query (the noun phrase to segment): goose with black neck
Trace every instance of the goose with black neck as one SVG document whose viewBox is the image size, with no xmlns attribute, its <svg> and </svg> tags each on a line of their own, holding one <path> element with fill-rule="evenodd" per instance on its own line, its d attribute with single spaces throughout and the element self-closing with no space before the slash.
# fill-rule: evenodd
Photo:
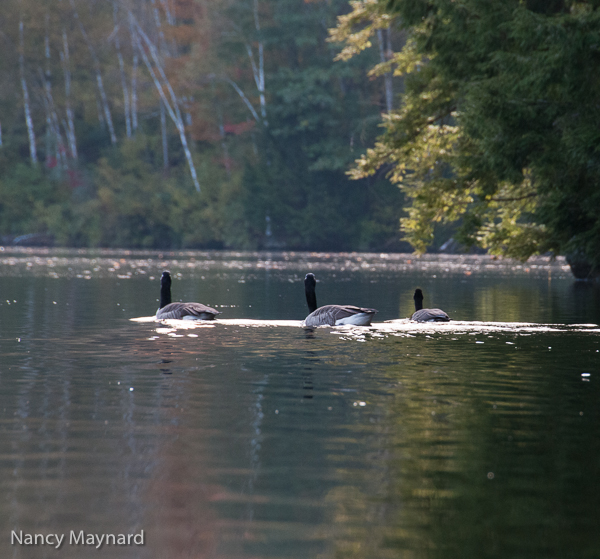
<svg viewBox="0 0 600 559">
<path fill-rule="evenodd" d="M 169 271 L 164 271 L 161 277 L 160 304 L 156 314 L 156 319 L 161 320 L 167 319 L 186 320 L 212 320 L 221 312 L 207 306 L 200 303 L 192 302 L 171 302 L 171 276 Z"/>
<path fill-rule="evenodd" d="M 415 311 L 410 319 L 417 322 L 449 322 L 450 319 L 446 312 L 440 309 L 436 308 L 431 309 L 423 308 L 423 294 L 421 289 L 416 289 L 414 295 Z"/>
<path fill-rule="evenodd" d="M 316 279 L 314 273 L 307 273 L 304 279 L 306 300 L 310 314 L 306 318 L 303 323 L 304 327 L 311 328 L 319 326 L 332 326 L 345 325 L 370 326 L 372 318 L 378 311 L 376 309 L 359 307 L 350 305 L 328 305 L 320 307 L 317 306 L 316 291 Z"/>
</svg>

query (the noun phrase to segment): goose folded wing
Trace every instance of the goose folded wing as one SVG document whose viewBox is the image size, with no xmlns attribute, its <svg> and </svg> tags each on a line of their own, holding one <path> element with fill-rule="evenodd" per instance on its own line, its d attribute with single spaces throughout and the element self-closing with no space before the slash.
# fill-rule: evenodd
<svg viewBox="0 0 600 559">
<path fill-rule="evenodd" d="M 305 326 L 320 326 L 325 325 L 334 326 L 343 320 L 348 319 L 357 315 L 367 315 L 369 318 L 377 312 L 377 310 L 368 308 L 364 308 L 348 305 L 327 305 L 317 309 L 305 319 Z"/>
<path fill-rule="evenodd" d="M 411 320 L 419 322 L 446 322 L 451 321 L 449 317 L 443 310 L 439 309 L 422 309 L 417 311 L 412 315 Z"/>
<path fill-rule="evenodd" d="M 157 318 L 162 319 L 199 319 L 212 319 L 221 312 L 202 304 L 192 302 L 188 303 L 178 302 L 176 303 L 172 303 L 160 309 L 157 313 Z"/>
</svg>

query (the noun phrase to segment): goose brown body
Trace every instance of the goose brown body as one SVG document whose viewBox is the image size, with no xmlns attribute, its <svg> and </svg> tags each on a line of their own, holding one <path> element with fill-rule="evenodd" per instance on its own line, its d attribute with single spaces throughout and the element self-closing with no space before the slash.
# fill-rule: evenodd
<svg viewBox="0 0 600 559">
<path fill-rule="evenodd" d="M 332 326 L 346 324 L 350 324 L 362 326 L 369 326 L 373 317 L 378 311 L 374 309 L 357 307 L 355 306 L 327 305 L 317 309 L 307 316 L 304 322 L 305 326 L 312 327 L 325 325 Z"/>
<path fill-rule="evenodd" d="M 160 306 L 156 314 L 156 318 L 160 320 L 166 319 L 189 320 L 213 320 L 220 312 L 203 304 L 194 302 L 171 302 L 171 277 L 169 271 L 164 271 L 161 277 L 161 289 Z"/>
<path fill-rule="evenodd" d="M 411 316 L 411 320 L 418 322 L 448 322 L 451 320 L 447 314 L 442 310 L 437 308 L 429 309 L 428 308 L 424 309 L 422 304 L 423 300 L 423 294 L 421 289 L 416 289 L 414 296 L 415 308 L 415 313 Z"/>
<path fill-rule="evenodd" d="M 362 326 L 369 326 L 374 315 L 378 312 L 376 309 L 359 307 L 351 305 L 326 305 L 322 307 L 317 307 L 315 288 L 316 286 L 316 279 L 313 273 L 308 273 L 305 278 L 305 291 L 307 303 L 310 313 L 304 321 L 304 326 L 310 328 L 320 326 L 333 326 L 347 324 Z"/>
</svg>

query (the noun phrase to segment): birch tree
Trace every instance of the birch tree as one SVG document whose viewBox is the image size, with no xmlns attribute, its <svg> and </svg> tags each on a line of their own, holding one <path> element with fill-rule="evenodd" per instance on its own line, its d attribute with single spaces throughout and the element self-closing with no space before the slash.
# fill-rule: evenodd
<svg viewBox="0 0 600 559">
<path fill-rule="evenodd" d="M 138 105 L 137 88 L 139 56 L 138 51 L 135 31 L 134 31 L 131 18 L 129 18 L 129 32 L 131 39 L 132 54 L 131 77 L 131 101 L 130 105 L 132 133 L 136 131 L 138 127 Z"/>
<path fill-rule="evenodd" d="M 28 135 L 30 156 L 32 164 L 36 165 L 38 161 L 37 156 L 36 140 L 32 116 L 29 92 L 25 72 L 25 62 L 24 53 L 25 49 L 24 32 L 24 27 L 22 17 L 19 22 L 19 59 L 20 77 L 26 125 Z"/>
<path fill-rule="evenodd" d="M 378 28 L 377 31 L 380 59 L 380 63 L 384 64 L 392 58 L 393 54 L 391 44 L 391 32 L 389 22 L 385 29 Z M 387 114 L 392 112 L 393 106 L 393 89 L 392 72 L 391 69 L 384 72 L 385 96 Z"/>
<path fill-rule="evenodd" d="M 206 5 L 206 11 L 210 16 L 212 29 L 206 31 L 214 33 L 214 40 L 217 44 L 222 43 L 231 45 L 234 50 L 238 44 L 243 51 L 245 60 L 241 59 L 228 60 L 220 71 L 216 72 L 214 66 L 210 71 L 208 76 L 209 80 L 217 80 L 229 85 L 247 109 L 254 120 L 268 129 L 266 80 L 265 75 L 265 50 L 259 0 L 242 0 L 234 3 L 229 0 L 218 3 L 211 3 Z M 241 82 L 236 74 L 239 67 L 246 65 L 251 75 L 251 83 Z M 213 59 L 214 64 L 220 66 L 218 59 Z"/>
<path fill-rule="evenodd" d="M 118 12 L 118 6 L 116 2 L 113 2 L 113 17 L 115 28 L 113 32 L 115 48 L 117 53 L 121 83 L 124 105 L 124 114 L 126 129 L 126 134 L 127 138 L 131 138 L 132 136 L 131 111 L 130 106 L 130 97 L 125 70 L 125 66 L 120 44 L 119 35 L 119 26 L 117 22 Z"/>
<path fill-rule="evenodd" d="M 347 61 L 354 56 L 372 47 L 372 37 L 377 37 L 380 63 L 370 70 L 369 75 L 373 77 L 384 76 L 384 95 L 386 112 L 391 114 L 393 107 L 393 96 L 394 54 L 392 47 L 392 39 L 391 26 L 392 16 L 384 11 L 377 0 L 356 0 L 351 3 L 353 10 L 349 13 L 338 17 L 338 23 L 337 27 L 330 29 L 330 41 L 337 43 L 343 43 L 343 50 L 336 56 L 336 60 Z"/>
<path fill-rule="evenodd" d="M 40 72 L 40 77 L 43 82 L 43 95 L 44 105 L 46 112 L 46 122 L 47 126 L 46 133 L 48 140 L 49 147 L 52 145 L 56 162 L 60 167 L 66 168 L 66 151 L 65 146 L 60 129 L 60 125 L 52 91 L 51 76 L 51 55 L 49 31 L 49 14 L 46 12 L 45 23 L 44 50 L 45 64 L 45 70 Z M 49 158 L 50 149 L 47 149 L 46 158 Z"/>
<path fill-rule="evenodd" d="M 136 38 L 136 45 L 142 57 L 144 63 L 150 75 L 161 100 L 178 131 L 182 147 L 184 151 L 192 180 L 197 191 L 200 192 L 200 186 L 192 156 L 188 143 L 184 124 L 180 108 L 179 101 L 170 82 L 167 77 L 160 57 L 156 46 L 151 40 L 136 20 L 132 12 L 129 12 L 129 16 Z"/>
<path fill-rule="evenodd" d="M 158 38 L 157 50 L 161 56 L 163 62 L 168 55 L 168 53 L 166 46 L 165 37 L 158 7 L 156 0 L 151 0 L 152 11 L 153 13 L 156 33 Z M 161 143 L 162 147 L 163 163 L 163 170 L 167 170 L 169 167 L 168 140 L 167 133 L 167 125 L 165 103 L 161 100 L 159 101 L 160 111 Z"/>
<path fill-rule="evenodd" d="M 253 0 L 253 13 L 254 25 L 256 33 L 256 54 L 250 44 L 246 42 L 246 49 L 249 57 L 256 86 L 259 96 L 262 122 L 265 127 L 268 126 L 266 109 L 265 86 L 264 48 L 261 31 L 259 12 L 259 5 L 258 0 Z"/>
<path fill-rule="evenodd" d="M 65 101 L 66 123 L 65 129 L 68 140 L 71 156 L 75 161 L 78 156 L 75 129 L 74 116 L 71 104 L 71 77 L 70 62 L 68 38 L 67 33 L 65 28 L 63 28 L 62 37 L 63 48 L 60 54 L 63 70 L 65 85 Z"/>
<path fill-rule="evenodd" d="M 100 62 L 98 58 L 94 47 L 79 16 L 74 0 L 70 0 L 70 4 L 72 8 L 74 17 L 76 21 L 88 50 L 93 63 L 101 108 L 109 131 L 111 143 L 116 145 L 117 139 L 107 95 L 105 91 L 101 70 Z"/>
</svg>

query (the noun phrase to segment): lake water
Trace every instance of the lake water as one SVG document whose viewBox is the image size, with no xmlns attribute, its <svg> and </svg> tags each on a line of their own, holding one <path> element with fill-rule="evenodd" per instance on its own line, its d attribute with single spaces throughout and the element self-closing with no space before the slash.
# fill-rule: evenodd
<svg viewBox="0 0 600 559">
<path fill-rule="evenodd" d="M 0 558 L 113 558 L 318 559 L 599 558 L 600 439 L 600 291 L 598 286 L 575 282 L 563 262 L 540 258 L 523 265 L 481 257 L 414 257 L 407 255 L 279 253 L 86 251 L 0 248 Z M 373 328 L 321 328 L 311 332 L 297 326 L 307 313 L 302 281 L 307 271 L 316 273 L 318 304 L 341 303 L 378 308 Z M 197 300 L 223 311 L 212 325 L 134 320 L 156 312 L 161 270 L 172 270 L 174 300 Z M 414 288 L 423 288 L 426 306 L 442 307 L 455 321 L 439 325 L 416 325 L 401 320 L 412 313 Z M 70 535 L 142 534 L 145 545 L 87 545 L 70 541 Z M 65 534 L 63 546 L 20 544 L 13 534 Z"/>
</svg>

